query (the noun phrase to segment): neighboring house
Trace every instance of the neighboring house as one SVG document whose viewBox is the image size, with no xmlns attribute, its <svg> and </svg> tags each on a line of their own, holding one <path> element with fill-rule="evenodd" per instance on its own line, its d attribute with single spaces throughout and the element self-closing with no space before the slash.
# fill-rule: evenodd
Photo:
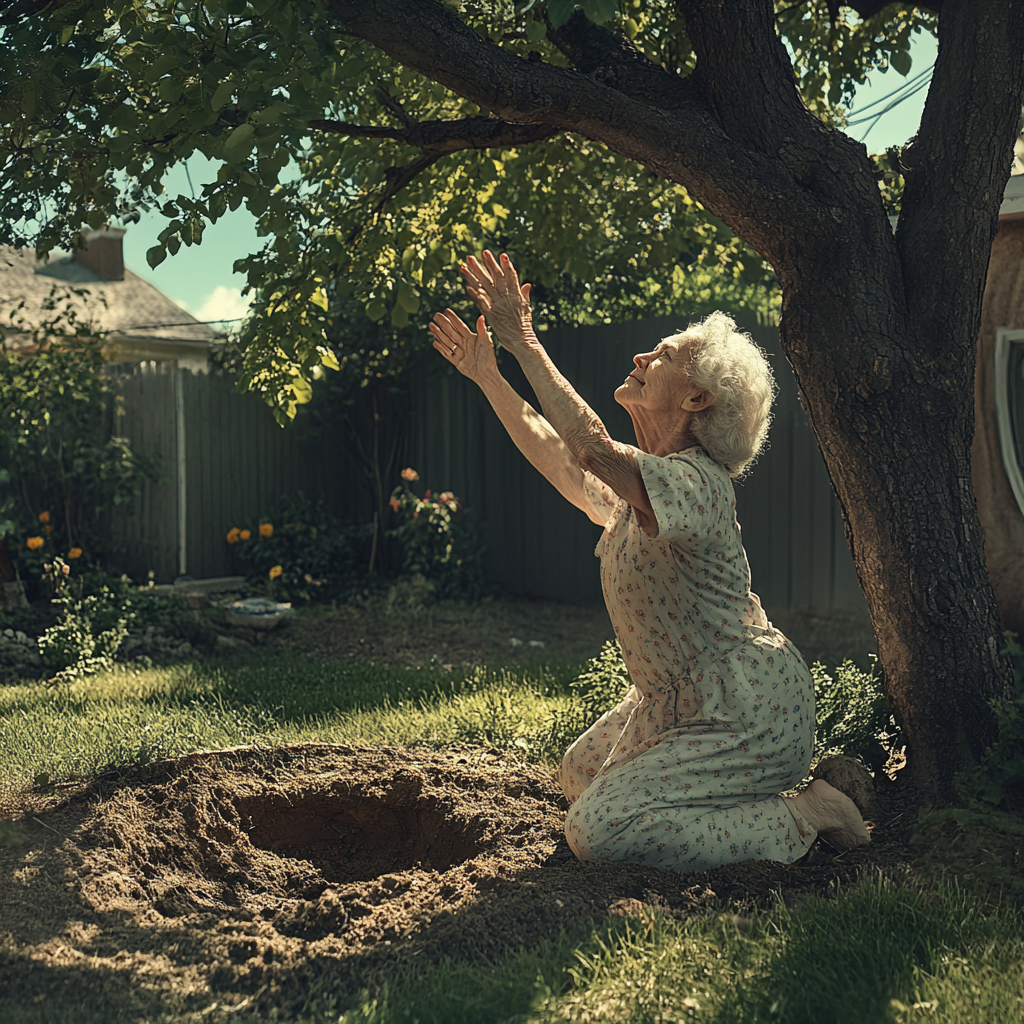
<svg viewBox="0 0 1024 1024">
<path fill-rule="evenodd" d="M 1024 167 L 1017 161 L 1006 189 L 999 216 L 999 229 L 993 245 L 984 298 L 975 380 L 976 425 L 972 451 L 972 478 L 985 544 L 987 565 L 1005 629 L 1013 630 L 1024 641 L 1024 172 Z"/>
<path fill-rule="evenodd" d="M 115 363 L 172 362 L 182 369 L 204 372 L 208 369 L 208 347 L 215 336 L 210 327 L 199 322 L 151 284 L 124 267 L 122 245 L 124 229 L 109 229 L 83 232 L 84 247 L 72 254 L 56 253 L 43 263 L 35 259 L 32 250 L 0 247 L 0 329 L 9 348 L 21 348 L 32 342 L 31 330 L 54 316 L 43 308 L 52 296 L 62 300 L 67 295 L 78 316 L 92 325 L 104 337 L 104 355 Z M 72 290 L 88 292 L 84 297 L 75 296 Z"/>
</svg>

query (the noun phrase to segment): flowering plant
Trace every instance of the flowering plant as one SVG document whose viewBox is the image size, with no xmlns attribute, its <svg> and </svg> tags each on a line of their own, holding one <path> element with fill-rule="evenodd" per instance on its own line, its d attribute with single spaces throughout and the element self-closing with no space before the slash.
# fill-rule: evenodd
<svg viewBox="0 0 1024 1024">
<path fill-rule="evenodd" d="M 299 495 L 283 502 L 273 513 L 251 527 L 232 526 L 226 533 L 226 540 L 254 586 L 271 596 L 279 596 L 292 601 L 310 601 L 334 597 L 344 583 L 368 558 L 367 544 L 371 528 L 346 526 L 325 511 L 321 505 Z"/>
<path fill-rule="evenodd" d="M 397 525 L 388 531 L 388 536 L 396 542 L 401 552 L 402 573 L 409 576 L 420 575 L 432 583 L 440 597 L 470 600 L 480 596 L 487 590 L 482 561 L 483 550 L 473 516 L 465 510 L 461 501 L 449 490 L 436 495 L 428 488 L 420 499 L 408 485 L 419 480 L 419 474 L 409 467 L 401 472 L 402 483 L 393 490 L 390 503 Z"/>
<path fill-rule="evenodd" d="M 45 589 L 40 589 L 42 580 L 55 560 L 63 559 L 69 574 L 79 575 L 83 568 L 83 549 L 79 547 L 64 548 L 60 543 L 60 534 L 55 532 L 51 522 L 51 514 L 47 509 L 38 514 L 36 524 L 20 537 L 16 534 L 8 538 L 9 549 L 20 576 L 26 585 L 27 595 L 34 599 L 41 597 Z"/>
</svg>

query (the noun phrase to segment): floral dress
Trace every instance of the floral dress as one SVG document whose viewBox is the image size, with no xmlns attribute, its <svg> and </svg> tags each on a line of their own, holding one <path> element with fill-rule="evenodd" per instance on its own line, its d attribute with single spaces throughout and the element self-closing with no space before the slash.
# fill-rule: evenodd
<svg viewBox="0 0 1024 1024">
<path fill-rule="evenodd" d="M 699 871 L 756 858 L 792 863 L 808 850 L 815 836 L 780 793 L 802 780 L 809 767 L 813 743 L 814 703 L 810 672 L 797 650 L 768 621 L 750 585 L 750 572 L 736 517 L 733 485 L 724 467 L 698 448 L 660 458 L 636 450 L 636 457 L 659 526 L 658 537 L 650 540 L 640 527 L 634 509 L 591 474 L 584 475 L 588 502 L 606 525 L 598 546 L 606 605 L 634 685 L 619 705 L 605 714 L 573 744 L 563 759 L 560 783 L 570 803 L 565 832 L 571 847 L 583 859 L 639 862 L 677 871 Z"/>
</svg>

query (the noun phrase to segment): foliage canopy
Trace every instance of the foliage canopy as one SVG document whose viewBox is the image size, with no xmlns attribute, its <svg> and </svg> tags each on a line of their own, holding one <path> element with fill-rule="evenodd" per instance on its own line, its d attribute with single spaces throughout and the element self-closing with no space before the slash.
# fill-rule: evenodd
<svg viewBox="0 0 1024 1024">
<path fill-rule="evenodd" d="M 283 422 L 310 398 L 313 367 L 347 365 L 359 384 L 412 359 L 411 327 L 432 308 L 457 301 L 452 270 L 464 253 L 489 246 L 513 250 L 543 315 L 558 322 L 588 322 L 667 313 L 703 313 L 722 306 L 770 306 L 774 279 L 766 263 L 679 186 L 586 139 L 541 125 L 510 125 L 340 29 L 330 2 L 293 3 L 288 0 L 76 0 L 47 7 L 36 0 L 15 0 L 0 15 L 0 43 L 7 53 L 0 74 L 0 244 L 74 247 L 81 224 L 94 227 L 156 208 L 168 219 L 147 257 L 154 266 L 182 247 L 201 243 L 205 227 L 243 204 L 256 216 L 265 247 L 237 263 L 258 299 L 244 331 L 243 385 L 260 390 Z M 930 11 L 887 8 L 863 20 L 845 12 L 832 23 L 825 3 L 787 1 L 776 4 L 778 31 L 790 50 L 800 91 L 808 108 L 828 124 L 839 123 L 855 88 L 875 66 L 909 74 L 911 35 L 936 26 Z M 554 38 L 574 8 L 567 0 L 447 0 L 445 5 L 482 37 L 526 60 L 568 65 Z M 581 6 L 592 22 L 619 30 L 651 61 L 683 77 L 695 68 L 694 50 L 675 4 L 665 0 L 588 0 Z M 187 195 L 169 196 L 161 185 L 169 169 L 196 152 L 220 163 L 216 176 Z"/>
</svg>

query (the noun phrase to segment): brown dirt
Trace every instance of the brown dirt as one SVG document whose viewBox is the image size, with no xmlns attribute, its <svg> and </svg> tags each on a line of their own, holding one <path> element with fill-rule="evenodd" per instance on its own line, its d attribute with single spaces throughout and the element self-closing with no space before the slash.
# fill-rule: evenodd
<svg viewBox="0 0 1024 1024">
<path fill-rule="evenodd" d="M 469 603 L 433 601 L 428 590 L 409 582 L 400 582 L 381 594 L 371 594 L 336 608 L 309 608 L 292 618 L 281 631 L 260 637 L 260 643 L 285 649 L 297 655 L 335 659 L 359 658 L 394 666 L 421 666 L 432 662 L 454 666 L 509 660 L 583 661 L 596 655 L 604 642 L 615 636 L 604 606 L 575 606 L 555 602 L 504 597 Z M 820 659 L 833 668 L 848 657 L 866 668 L 875 643 L 866 610 L 818 612 L 805 608 L 768 609 L 770 617 L 800 649 L 809 664 Z"/>
<path fill-rule="evenodd" d="M 835 857 L 815 850 L 803 864 L 750 863 L 691 876 L 633 865 L 581 864 L 572 856 L 561 834 L 565 803 L 548 772 L 496 749 L 467 748 L 445 752 L 317 745 L 195 754 L 93 782 L 73 796 L 22 812 L 0 837 L 0 1021 L 27 1019 L 30 1008 L 71 990 L 85 1020 L 189 1019 L 217 1006 L 213 1021 L 237 1008 L 294 1020 L 323 979 L 354 993 L 402 964 L 427 964 L 443 957 L 490 962 L 519 947 L 653 904 L 673 915 L 764 906 L 774 889 L 792 902 L 869 868 L 906 864 L 905 831 L 893 788 L 882 794 L 883 817 L 871 848 Z"/>
<path fill-rule="evenodd" d="M 506 660 L 583 661 L 596 655 L 605 641 L 614 638 L 611 623 L 603 606 L 581 607 L 552 602 L 504 598 L 471 603 L 422 601 L 413 585 L 397 585 L 383 597 L 347 604 L 334 609 L 317 609 L 295 616 L 279 634 L 273 635 L 272 643 L 302 656 L 326 658 L 357 658 L 394 666 L 421 666 L 432 662 L 456 666 Z"/>
</svg>

